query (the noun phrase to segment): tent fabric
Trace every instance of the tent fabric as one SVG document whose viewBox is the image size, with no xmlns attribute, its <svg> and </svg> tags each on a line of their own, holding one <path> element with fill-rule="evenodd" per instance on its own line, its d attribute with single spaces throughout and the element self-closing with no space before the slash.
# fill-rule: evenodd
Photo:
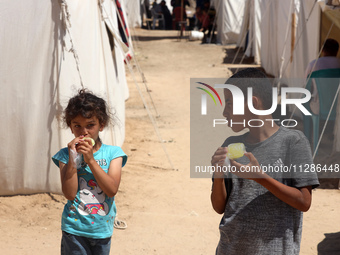
<svg viewBox="0 0 340 255">
<path fill-rule="evenodd" d="M 265 13 L 262 15 L 266 15 L 265 11 L 261 10 L 262 6 L 260 5 L 260 1 L 256 1 L 248 0 L 244 9 L 244 12 L 242 26 L 237 42 L 237 46 L 245 49 L 245 55 L 249 57 L 254 55 L 254 61 L 257 65 L 260 63 L 261 35 L 258 31 L 260 31 L 260 28 L 262 13 Z"/>
<path fill-rule="evenodd" d="M 276 0 L 270 1 L 261 1 L 261 10 L 266 10 L 264 15 L 262 15 L 259 27 L 260 31 L 255 31 L 255 33 L 261 33 L 261 49 L 260 58 L 262 67 L 266 70 L 266 72 L 276 77 L 290 78 L 294 77 L 295 78 L 303 77 L 305 69 L 311 59 L 309 47 L 314 48 L 315 40 L 313 38 L 314 34 L 312 33 L 308 34 L 308 30 L 306 29 L 305 6 L 306 1 L 300 0 L 282 1 Z M 293 31 L 291 30 L 295 27 Z"/>
<path fill-rule="evenodd" d="M 125 20 L 125 16 L 120 2 L 119 0 L 115 0 L 116 5 L 118 14 L 118 18 L 120 22 L 118 22 L 118 26 L 120 34 L 121 37 L 124 43 L 129 47 L 129 40 L 130 34 L 128 29 L 127 24 Z"/>
<path fill-rule="evenodd" d="M 1 140 L 4 144 L 0 149 L 0 169 L 2 177 L 0 181 L 0 195 L 28 194 L 42 192 L 61 192 L 59 169 L 52 164 L 51 158 L 60 148 L 65 147 L 73 137 L 70 131 L 64 127 L 61 118 L 61 114 L 69 99 L 82 87 L 80 81 L 81 76 L 84 87 L 103 97 L 114 110 L 116 121 L 116 125 L 105 130 L 100 136 L 104 143 L 122 145 L 124 139 L 126 82 L 122 50 L 115 46 L 114 60 L 112 56 L 107 33 L 98 2 L 87 0 L 81 1 L 71 0 L 65 1 L 69 16 L 69 35 L 65 29 L 61 11 L 60 1 L 12 0 L 0 0 L 1 6 L 0 15 L 2 19 L 0 29 L 2 36 L 0 48 L 2 59 L 0 66 L 0 74 L 2 86 L 1 100 L 4 104 L 0 111 L 1 118 L 6 120 L 1 127 Z M 78 55 L 79 69 L 78 73 L 73 51 Z"/>
<path fill-rule="evenodd" d="M 326 0 L 318 0 L 319 5 L 323 12 L 323 13 L 327 15 L 329 19 L 331 19 L 338 28 L 340 29 L 340 6 L 335 6 L 327 5 L 325 1 Z"/>
<path fill-rule="evenodd" d="M 211 5 L 215 7 L 216 11 L 217 39 L 216 37 L 217 43 L 223 44 L 223 45 L 227 44 L 236 43 L 238 39 L 242 27 L 243 15 L 247 0 L 231 1 L 216 0 L 212 0 Z"/>
<path fill-rule="evenodd" d="M 141 0 L 127 0 L 123 1 L 120 1 L 123 3 L 124 1 L 125 7 L 125 9 L 127 13 L 127 21 L 129 25 L 129 27 L 133 28 L 134 27 L 140 27 L 142 26 L 141 13 Z"/>
<path fill-rule="evenodd" d="M 223 21 L 218 21 L 218 36 L 222 44 L 232 43 L 236 41 L 238 46 L 245 48 L 245 56 L 253 56 L 256 63 L 260 63 L 267 73 L 277 77 L 303 77 L 305 67 L 315 57 L 317 50 L 317 34 L 315 28 L 319 21 L 317 14 L 317 7 L 312 13 L 307 26 L 306 17 L 316 0 L 291 0 L 287 1 L 271 0 L 250 0 L 246 1 L 222 1 L 224 6 L 219 12 L 218 19 L 223 19 Z M 291 30 L 293 12 L 295 15 L 295 33 L 292 38 Z M 314 24 L 314 29 L 308 29 L 309 24 Z M 292 48 L 291 43 L 294 38 L 296 44 Z M 215 6 L 222 3 L 215 0 Z M 224 24 L 234 24 L 228 26 Z M 230 34 L 235 35 L 235 39 Z M 230 28 L 225 30 L 223 28 Z"/>
<path fill-rule="evenodd" d="M 125 76 L 125 67 L 121 62 L 130 52 L 133 53 L 133 49 L 131 37 L 128 37 L 129 47 L 125 44 L 122 38 L 121 39 L 118 23 L 121 21 L 116 19 L 119 17 L 117 16 L 118 12 L 116 4 L 112 0 L 107 0 L 101 3 L 101 11 L 103 19 L 106 25 L 114 38 L 110 38 L 115 41 L 114 51 L 112 52 L 114 61 L 115 72 L 119 75 L 120 83 L 123 87 L 125 100 L 129 99 L 129 92 Z M 124 9 L 123 10 L 123 14 L 126 15 Z M 129 32 L 129 28 L 127 25 L 127 29 Z M 116 57 L 116 53 L 118 54 Z"/>
</svg>

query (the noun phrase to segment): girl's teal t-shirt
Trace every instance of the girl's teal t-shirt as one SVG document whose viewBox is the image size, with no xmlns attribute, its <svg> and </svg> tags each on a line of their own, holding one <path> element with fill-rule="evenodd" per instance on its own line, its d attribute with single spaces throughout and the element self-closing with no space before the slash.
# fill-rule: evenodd
<svg viewBox="0 0 340 255">
<path fill-rule="evenodd" d="M 103 192 L 97 183 L 90 169 L 85 162 L 82 162 L 81 166 L 78 167 L 78 193 L 73 201 L 68 200 L 62 215 L 62 230 L 71 234 L 96 239 L 104 239 L 112 236 L 114 222 L 116 214 L 116 207 L 114 197 L 110 198 Z M 101 168 L 107 173 L 109 169 L 110 163 L 114 158 L 122 157 L 123 159 L 122 167 L 124 166 L 127 160 L 127 156 L 120 147 L 102 144 L 99 150 L 94 153 L 94 158 Z M 67 165 L 69 159 L 68 148 L 64 148 L 52 157 L 53 162 L 59 167 L 59 161 Z"/>
</svg>

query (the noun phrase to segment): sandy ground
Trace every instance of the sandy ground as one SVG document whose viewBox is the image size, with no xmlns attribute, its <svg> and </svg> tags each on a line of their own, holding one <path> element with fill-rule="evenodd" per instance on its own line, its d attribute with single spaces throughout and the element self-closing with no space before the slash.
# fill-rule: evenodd
<svg viewBox="0 0 340 255">
<path fill-rule="evenodd" d="M 126 140 L 122 148 L 129 156 L 128 163 L 124 169 L 119 193 L 116 197 L 118 212 L 118 218 L 127 221 L 128 227 L 124 230 L 115 230 L 113 236 L 111 254 L 213 254 L 219 239 L 218 225 L 221 217 L 213 211 L 210 202 L 211 179 L 191 179 L 189 170 L 190 162 L 190 135 L 189 88 L 190 78 L 227 77 L 238 66 L 222 63 L 226 60 L 230 62 L 232 47 L 213 45 L 201 45 L 199 41 L 189 42 L 185 40 L 177 41 L 176 31 L 150 31 L 138 29 L 133 33 L 139 37 L 135 41 L 136 57 L 147 82 L 145 86 L 142 82 L 142 77 L 135 65 L 132 73 L 127 74 L 130 96 L 126 104 Z M 21 255 L 28 254 L 60 254 L 60 219 L 63 206 L 66 200 L 59 194 L 38 194 L 28 196 L 0 197 L 0 230 L 3 236 L 0 240 L 1 254 Z M 319 189 L 313 192 L 313 203 L 311 209 L 305 213 L 301 249 L 301 254 L 306 255 L 317 254 L 317 245 L 325 239 L 325 234 L 339 233 L 327 236 L 331 243 L 328 247 L 333 247 L 337 243 L 332 237 L 339 239 L 340 191 Z M 140 90 L 148 105 L 153 116 L 160 115 L 155 119 L 158 128 L 156 132 L 145 108 L 138 90 Z M 146 92 L 146 85 L 151 92 Z M 165 149 L 170 157 L 166 156 Z"/>
</svg>

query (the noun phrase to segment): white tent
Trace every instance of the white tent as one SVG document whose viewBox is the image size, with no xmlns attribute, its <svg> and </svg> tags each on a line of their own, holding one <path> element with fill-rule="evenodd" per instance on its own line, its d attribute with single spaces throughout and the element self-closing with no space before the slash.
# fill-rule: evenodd
<svg viewBox="0 0 340 255">
<path fill-rule="evenodd" d="M 129 0 L 125 1 L 125 9 L 127 13 L 127 15 L 129 27 L 133 28 L 134 27 L 141 27 L 142 23 L 141 15 L 142 9 L 142 4 L 141 0 Z"/>
<path fill-rule="evenodd" d="M 288 1 L 270 0 L 249 0 L 245 3 L 242 26 L 237 43 L 238 46 L 245 48 L 245 55 L 254 57 L 255 62 L 259 64 L 270 74 L 276 77 L 303 77 L 304 70 L 313 55 L 314 57 L 317 50 L 318 33 L 315 29 L 318 23 L 318 8 L 313 8 L 315 0 L 292 0 Z"/>
<path fill-rule="evenodd" d="M 217 23 L 223 28 L 218 29 L 218 36 L 226 39 L 220 41 L 225 44 L 230 43 L 235 43 L 233 39 L 228 40 L 228 34 L 233 29 L 224 30 L 225 24 L 239 24 L 239 17 L 230 14 L 243 9 L 243 12 L 238 16 L 242 16 L 242 26 L 240 30 L 235 30 L 240 33 L 236 45 L 245 48 L 245 56 L 253 56 L 256 63 L 260 64 L 267 72 L 275 77 L 283 78 L 283 82 L 288 81 L 287 79 L 292 78 L 304 78 L 306 68 L 309 62 L 319 56 L 322 43 L 328 38 L 333 38 L 340 41 L 340 11 L 339 7 L 326 6 L 325 0 L 291 0 L 287 1 L 273 0 L 249 0 L 247 1 L 223 1 L 223 8 L 220 8 L 218 20 L 223 19 Z M 335 136 L 334 151 L 340 152 L 340 103 L 338 103 L 337 110 L 337 117 L 335 131 Z M 302 79 L 302 83 L 286 84 L 289 86 L 306 86 Z M 232 9 L 227 11 L 227 7 Z"/>
<path fill-rule="evenodd" d="M 0 151 L 0 167 L 1 171 L 0 190 L 0 195 L 27 194 L 39 192 L 60 192 L 60 177 L 58 168 L 52 164 L 51 158 L 60 148 L 65 147 L 72 138 L 71 132 L 63 127 L 60 116 L 69 98 L 76 94 L 78 90 L 82 88 L 81 81 L 84 87 L 105 98 L 114 111 L 117 119 L 115 126 L 109 128 L 100 135 L 104 143 L 120 145 L 124 142 L 125 116 L 125 100 L 128 96 L 121 42 L 115 36 L 114 57 L 111 52 L 108 35 L 105 24 L 117 31 L 117 15 L 114 2 L 107 0 L 100 1 L 86 0 L 82 1 L 70 0 L 65 1 L 9 0 L 0 0 L 1 8 L 0 12 L 1 22 L 0 27 L 1 35 L 0 46 L 1 58 L 0 73 L 2 90 L 1 95 L 2 106 L 0 111 L 0 115 L 3 120 L 0 130 L 2 145 Z"/>
<path fill-rule="evenodd" d="M 211 4 L 216 10 L 216 21 L 217 35 L 216 42 L 224 45 L 230 43 L 236 43 L 238 39 L 241 32 L 242 24 L 244 16 L 243 16 L 246 6 L 247 0 L 228 1 L 220 0 L 211 0 Z"/>
</svg>

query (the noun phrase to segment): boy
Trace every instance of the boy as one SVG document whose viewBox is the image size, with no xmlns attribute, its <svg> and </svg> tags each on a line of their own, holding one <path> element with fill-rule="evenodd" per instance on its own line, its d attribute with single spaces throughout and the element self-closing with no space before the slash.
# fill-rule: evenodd
<svg viewBox="0 0 340 255">
<path fill-rule="evenodd" d="M 243 255 L 254 254 L 263 255 L 286 254 L 290 255 L 299 254 L 302 225 L 302 212 L 309 210 L 311 203 L 311 190 L 319 185 L 316 173 L 300 173 L 298 167 L 312 164 L 311 150 L 307 138 L 299 131 L 278 126 L 274 122 L 271 115 L 255 115 L 249 109 L 246 101 L 244 115 L 233 115 L 233 98 L 231 93 L 228 89 L 224 89 L 225 107 L 223 114 L 234 133 L 249 127 L 249 132 L 239 136 L 230 137 L 216 151 L 211 160 L 213 166 L 222 166 L 226 157 L 227 147 L 230 143 L 244 143 L 247 151 L 241 159 L 231 160 L 231 164 L 237 171 L 227 173 L 227 177 L 221 172 L 214 173 L 211 197 L 212 206 L 217 213 L 224 214 L 220 224 L 220 240 L 215 254 L 232 254 Z M 247 99 L 247 87 L 253 87 L 252 101 L 254 108 L 258 110 L 265 110 L 270 108 L 272 104 L 272 86 L 264 74 L 256 69 L 248 68 L 235 74 L 226 83 L 239 87 Z M 280 169 L 291 166 L 289 173 L 263 171 L 265 166 L 276 166 Z M 258 122 L 252 121 L 250 126 L 248 121 L 254 119 Z M 293 172 L 294 166 L 297 171 Z M 243 171 L 245 169 L 252 171 Z"/>
</svg>

